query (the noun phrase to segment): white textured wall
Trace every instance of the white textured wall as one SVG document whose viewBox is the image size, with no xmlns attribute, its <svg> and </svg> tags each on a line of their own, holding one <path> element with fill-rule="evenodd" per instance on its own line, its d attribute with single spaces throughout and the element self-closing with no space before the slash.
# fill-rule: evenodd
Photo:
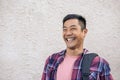
<svg viewBox="0 0 120 80">
<path fill-rule="evenodd" d="M 110 64 L 112 71 L 113 76 L 115 80 L 119 80 L 120 78 L 120 25 L 120 0 L 0 0 L 0 80 L 40 80 L 42 73 L 45 60 L 49 55 L 55 52 L 60 51 L 66 47 L 62 38 L 62 20 L 65 15 L 69 13 L 75 13 L 80 14 L 86 17 L 87 21 L 87 26 L 89 30 L 87 37 L 85 41 L 85 47 L 89 49 L 91 51 L 98 52 L 100 56 L 104 57 Z"/>
</svg>

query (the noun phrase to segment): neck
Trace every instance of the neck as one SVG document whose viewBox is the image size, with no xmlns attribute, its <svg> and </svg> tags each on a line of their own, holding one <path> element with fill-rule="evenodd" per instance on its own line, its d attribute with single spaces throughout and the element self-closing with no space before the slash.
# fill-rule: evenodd
<svg viewBox="0 0 120 80">
<path fill-rule="evenodd" d="M 66 54 L 73 56 L 77 56 L 83 53 L 83 46 L 82 48 L 74 49 L 67 48 Z"/>
</svg>

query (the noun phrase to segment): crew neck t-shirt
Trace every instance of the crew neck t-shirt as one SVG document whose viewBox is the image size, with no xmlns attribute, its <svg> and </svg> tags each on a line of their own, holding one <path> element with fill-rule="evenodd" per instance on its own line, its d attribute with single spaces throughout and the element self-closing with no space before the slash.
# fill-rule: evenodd
<svg viewBox="0 0 120 80">
<path fill-rule="evenodd" d="M 72 71 L 74 64 L 74 63 L 79 56 L 75 56 L 67 55 L 66 53 L 64 60 L 61 64 L 59 64 L 57 71 L 57 80 L 71 80 Z"/>
</svg>

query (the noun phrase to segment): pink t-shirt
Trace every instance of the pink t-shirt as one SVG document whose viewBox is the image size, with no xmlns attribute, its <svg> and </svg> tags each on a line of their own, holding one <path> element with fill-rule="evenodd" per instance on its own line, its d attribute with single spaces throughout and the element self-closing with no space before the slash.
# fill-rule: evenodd
<svg viewBox="0 0 120 80">
<path fill-rule="evenodd" d="M 72 71 L 75 60 L 80 56 L 74 56 L 66 55 L 63 62 L 60 64 L 59 65 L 57 71 L 57 80 L 71 80 Z"/>
</svg>

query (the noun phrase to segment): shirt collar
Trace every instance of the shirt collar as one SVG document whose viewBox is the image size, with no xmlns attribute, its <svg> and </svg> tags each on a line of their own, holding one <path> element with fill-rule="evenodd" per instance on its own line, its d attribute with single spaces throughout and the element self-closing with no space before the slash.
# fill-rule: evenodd
<svg viewBox="0 0 120 80">
<path fill-rule="evenodd" d="M 61 56 L 65 56 L 66 50 L 65 48 L 64 50 L 63 50 L 58 54 Z M 83 50 L 83 54 L 87 54 L 89 52 L 85 47 Z"/>
</svg>

